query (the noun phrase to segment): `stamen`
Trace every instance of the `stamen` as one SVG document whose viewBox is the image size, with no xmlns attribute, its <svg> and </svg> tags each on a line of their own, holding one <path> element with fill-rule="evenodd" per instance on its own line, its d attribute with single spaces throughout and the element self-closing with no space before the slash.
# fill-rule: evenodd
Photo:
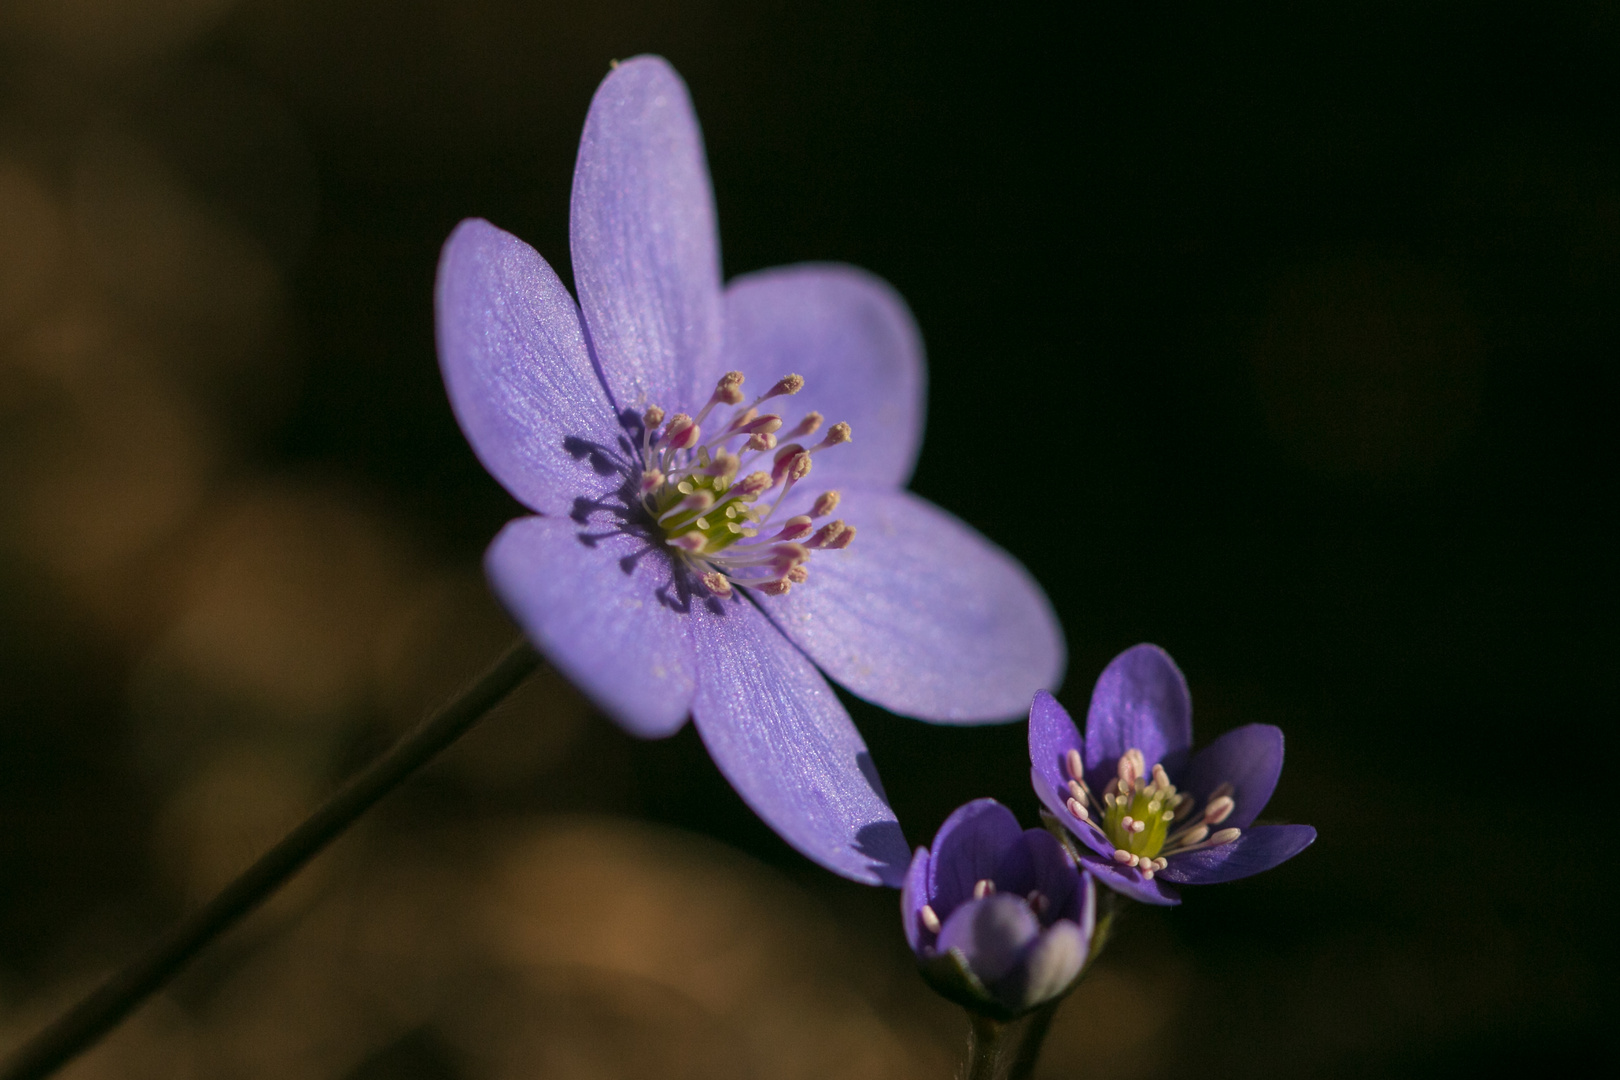
<svg viewBox="0 0 1620 1080">
<path fill-rule="evenodd" d="M 739 470 L 741 462 L 740 457 L 721 448 L 716 454 L 710 465 L 702 471 L 720 481 L 727 483 L 736 475 Z"/>
<path fill-rule="evenodd" d="M 804 416 L 799 423 L 788 433 L 787 438 L 801 438 L 812 434 L 818 430 L 822 424 L 824 419 L 821 413 L 813 411 Z"/>
<path fill-rule="evenodd" d="M 731 488 L 729 492 L 738 498 L 745 499 L 756 497 L 761 494 L 772 486 L 772 477 L 767 473 L 760 470 L 750 474 Z"/>
<path fill-rule="evenodd" d="M 664 483 L 665 475 L 659 470 L 655 468 L 642 471 L 639 488 L 642 494 L 647 495 L 657 490 Z"/>
<path fill-rule="evenodd" d="M 806 542 L 807 546 L 813 548 L 824 548 L 829 547 L 849 528 L 841 518 L 821 527 L 810 540 Z"/>
<path fill-rule="evenodd" d="M 706 546 L 707 538 L 700 532 L 691 532 L 672 538 L 667 542 L 671 545 L 690 552 L 698 552 Z"/>
<path fill-rule="evenodd" d="M 919 910 L 919 915 L 924 927 L 931 933 L 936 934 L 940 931 L 942 924 L 937 914 L 931 906 L 926 904 Z"/>
<path fill-rule="evenodd" d="M 729 405 L 739 404 L 743 396 L 740 388 L 745 379 L 743 373 L 736 371 L 731 371 L 723 375 L 718 382 L 713 396 L 716 400 Z"/>
<path fill-rule="evenodd" d="M 1065 754 L 1065 764 L 1072 780 L 1084 784 L 1083 762 L 1079 750 L 1071 747 Z"/>
<path fill-rule="evenodd" d="M 752 434 L 745 445 L 745 449 L 758 452 L 773 450 L 777 444 L 777 437 L 773 434 L 766 432 Z"/>
<path fill-rule="evenodd" d="M 827 544 L 828 550 L 840 550 L 849 547 L 856 535 L 856 527 L 847 525 L 843 532 L 839 534 L 836 538 Z"/>
<path fill-rule="evenodd" d="M 785 595 L 791 589 L 791 583 L 785 578 L 770 580 L 759 584 L 755 587 L 765 594 L 774 596 Z"/>
<path fill-rule="evenodd" d="M 660 446 L 672 450 L 682 450 L 689 449 L 696 445 L 701 435 L 701 428 L 688 414 L 676 414 L 670 421 L 660 441 Z"/>
<path fill-rule="evenodd" d="M 1074 798 L 1070 798 L 1067 802 L 1067 808 L 1073 816 L 1082 821 L 1089 821 L 1089 814 L 1086 808 Z"/>
<path fill-rule="evenodd" d="M 818 451 L 852 441 L 852 435 L 851 426 L 846 422 L 839 422 L 832 427 L 822 441 L 812 448 L 812 452 Z"/>
<path fill-rule="evenodd" d="M 995 886 L 992 880 L 988 879 L 980 879 L 975 885 L 973 891 L 973 898 L 976 900 L 981 900 L 988 896 L 995 894 L 996 890 Z"/>
<path fill-rule="evenodd" d="M 1086 805 L 1089 799 L 1083 784 L 1075 780 L 1068 781 L 1068 789 L 1075 800 L 1081 803 L 1081 805 Z"/>
<path fill-rule="evenodd" d="M 716 596 L 722 598 L 728 598 L 734 594 L 729 579 L 719 572 L 711 571 L 702 575 L 701 580 L 705 587 Z"/>
<path fill-rule="evenodd" d="M 1050 905 L 1050 900 L 1038 890 L 1033 890 L 1026 896 L 1026 901 L 1034 913 L 1038 915 L 1044 914 Z"/>
<path fill-rule="evenodd" d="M 760 400 L 764 401 L 779 396 L 790 396 L 798 393 L 804 387 L 804 378 L 796 374 L 790 374 L 780 379 Z"/>
<path fill-rule="evenodd" d="M 780 531 L 773 539 L 784 541 L 796 541 L 802 539 L 811 532 L 813 526 L 810 517 L 803 515 L 798 515 L 787 520 Z"/>
<path fill-rule="evenodd" d="M 785 576 L 787 580 L 794 584 L 802 584 L 807 580 L 809 571 L 807 566 L 800 564 L 791 568 Z"/>
<path fill-rule="evenodd" d="M 1236 828 L 1227 828 L 1214 833 L 1207 842 L 1207 846 L 1213 847 L 1233 842 L 1241 835 L 1241 830 Z"/>
<path fill-rule="evenodd" d="M 818 496 L 809 514 L 812 518 L 828 516 L 838 506 L 841 498 L 840 493 L 836 490 L 831 490 Z"/>
<path fill-rule="evenodd" d="M 1226 820 L 1231 814 L 1235 808 L 1235 801 L 1229 796 L 1223 795 L 1217 798 L 1212 799 L 1204 811 L 1203 818 L 1204 823 L 1211 825 L 1218 824 Z"/>
<path fill-rule="evenodd" d="M 1112 856 L 1115 861 L 1124 865 L 1133 866 L 1139 861 L 1137 856 L 1121 848 L 1116 848 Z"/>
</svg>

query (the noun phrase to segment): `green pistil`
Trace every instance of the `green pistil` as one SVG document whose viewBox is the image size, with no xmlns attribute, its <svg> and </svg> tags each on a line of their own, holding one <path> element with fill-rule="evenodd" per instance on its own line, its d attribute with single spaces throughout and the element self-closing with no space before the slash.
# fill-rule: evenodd
<svg viewBox="0 0 1620 1080">
<path fill-rule="evenodd" d="M 722 551 L 747 535 L 753 524 L 753 514 L 748 504 L 739 498 L 725 503 L 725 495 L 733 483 L 702 473 L 695 473 L 675 483 L 665 482 L 652 496 L 652 511 L 654 519 L 659 521 L 667 542 L 697 533 L 705 541 L 700 552 L 707 554 Z M 683 511 L 663 521 L 664 515 L 690 496 L 702 492 L 713 496 L 713 504 L 702 510 L 694 509 Z"/>
<path fill-rule="evenodd" d="M 1171 821 L 1173 795 L 1168 798 L 1153 788 L 1136 787 L 1129 795 L 1110 795 L 1102 823 L 1103 831 L 1116 848 L 1144 858 L 1154 858 L 1163 849 Z M 1143 824 L 1140 832 L 1125 825 L 1127 819 Z"/>
</svg>

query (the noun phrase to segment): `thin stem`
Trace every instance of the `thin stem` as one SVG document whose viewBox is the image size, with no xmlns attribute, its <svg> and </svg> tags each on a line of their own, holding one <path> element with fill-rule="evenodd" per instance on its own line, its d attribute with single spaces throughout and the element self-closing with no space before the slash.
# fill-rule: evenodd
<svg viewBox="0 0 1620 1080">
<path fill-rule="evenodd" d="M 177 974 L 199 952 L 272 894 L 374 804 L 452 743 L 541 665 L 541 658 L 521 639 L 470 687 L 416 727 L 366 769 L 349 780 L 318 809 L 200 909 L 182 921 L 41 1032 L 20 1047 L 0 1068 L 0 1080 L 41 1080 L 93 1044 Z"/>
<path fill-rule="evenodd" d="M 1050 1028 L 1056 1013 L 1064 998 L 1058 997 L 1037 1008 L 1023 1023 L 1023 1027 L 1012 1063 L 1007 1074 L 1007 1080 L 1030 1080 L 1033 1076 L 1044 1040 Z"/>
<path fill-rule="evenodd" d="M 971 1012 L 967 1068 L 964 1080 L 997 1080 L 1002 1038 L 1007 1029 L 1008 1025 Z"/>
</svg>

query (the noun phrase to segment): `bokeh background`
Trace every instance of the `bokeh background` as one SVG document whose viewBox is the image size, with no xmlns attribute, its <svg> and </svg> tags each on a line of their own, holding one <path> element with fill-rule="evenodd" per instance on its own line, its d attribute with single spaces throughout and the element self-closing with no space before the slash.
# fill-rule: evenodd
<svg viewBox="0 0 1620 1080">
<path fill-rule="evenodd" d="M 1615 1062 L 1613 1027 L 1598 1025 L 1615 933 L 1603 885 L 1615 735 L 1614 413 L 1620 345 L 1620 9 L 1613 4 L 941 4 L 471 0 L 9 0 L 0 11 L 0 1050 L 10 1046 L 251 859 L 345 774 L 496 655 L 514 632 L 481 584 L 481 547 L 517 507 L 477 465 L 446 407 L 433 353 L 430 291 L 438 247 L 459 218 L 481 214 L 532 242 L 567 277 L 566 208 L 575 144 L 592 90 L 612 58 L 661 51 L 689 80 L 709 144 L 728 274 L 804 259 L 847 259 L 885 276 L 910 300 L 931 351 L 930 430 L 914 485 L 1014 551 L 1046 585 L 1069 632 L 1071 710 L 1113 653 L 1142 639 L 1166 645 L 1190 676 L 1200 740 L 1251 720 L 1285 727 L 1290 758 L 1270 814 L 1318 826 L 1319 843 L 1283 869 L 1132 916 L 1096 974 L 1059 1014 L 1041 1077 L 1519 1076 L 1530 1069 L 1583 1075 Z M 745 810 L 688 730 L 660 744 L 626 739 L 555 678 L 537 679 L 67 1075 L 81 1078 L 946 1077 L 955 1066 L 963 1025 L 910 970 L 891 893 L 838 881 L 800 860 Z M 1021 727 L 934 729 L 851 703 L 912 842 L 924 842 L 958 802 L 995 794 L 1033 823 Z"/>
</svg>

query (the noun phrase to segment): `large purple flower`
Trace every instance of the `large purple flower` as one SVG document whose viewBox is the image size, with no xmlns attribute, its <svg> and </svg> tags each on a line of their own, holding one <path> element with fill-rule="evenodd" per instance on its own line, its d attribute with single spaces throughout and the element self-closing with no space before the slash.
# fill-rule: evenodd
<svg viewBox="0 0 1620 1080">
<path fill-rule="evenodd" d="M 1040 799 L 1077 840 L 1075 848 L 1084 868 L 1112 889 L 1143 902 L 1167 905 L 1181 902 L 1169 884 L 1202 884 L 1229 881 L 1271 869 L 1314 842 L 1315 829 L 1304 825 L 1251 825 L 1275 790 L 1284 759 L 1282 731 L 1272 725 L 1252 724 L 1229 731 L 1189 759 L 1191 743 L 1191 703 L 1185 679 L 1168 654 L 1156 646 L 1142 643 L 1118 655 L 1099 677 L 1090 703 L 1084 740 L 1066 711 L 1048 692 L 1038 692 L 1030 709 L 1028 735 L 1034 787 Z"/>
<path fill-rule="evenodd" d="M 930 849 L 918 847 L 905 878 L 901 900 L 904 930 L 924 975 L 937 990 L 958 1003 L 998 1019 L 1011 1019 L 1069 990 L 1088 957 L 1096 917 L 1095 886 L 1053 836 L 1041 829 L 1022 830 L 1012 812 L 988 797 L 961 806 L 941 826 Z"/>
<path fill-rule="evenodd" d="M 897 713 L 948 724 L 1011 719 L 1036 687 L 1056 685 L 1064 663 L 1063 637 L 1043 593 L 1015 560 L 949 514 L 904 491 L 921 438 L 924 392 L 920 337 L 904 302 L 882 281 L 849 266 L 808 263 L 745 275 L 722 289 L 712 192 L 697 124 L 683 82 L 662 58 L 642 56 L 617 65 L 594 95 L 575 169 L 570 226 L 577 303 L 533 249 L 482 220 L 463 221 L 445 244 L 436 295 L 440 363 L 456 417 L 486 468 L 536 515 L 512 521 L 490 546 L 485 565 L 496 592 L 536 645 L 613 719 L 640 737 L 668 736 L 690 716 L 720 769 L 754 810 L 805 855 L 857 881 L 897 883 L 904 871 L 907 848 L 861 738 L 818 667 L 857 694 Z M 744 376 L 767 388 L 756 397 L 742 391 Z"/>
</svg>

